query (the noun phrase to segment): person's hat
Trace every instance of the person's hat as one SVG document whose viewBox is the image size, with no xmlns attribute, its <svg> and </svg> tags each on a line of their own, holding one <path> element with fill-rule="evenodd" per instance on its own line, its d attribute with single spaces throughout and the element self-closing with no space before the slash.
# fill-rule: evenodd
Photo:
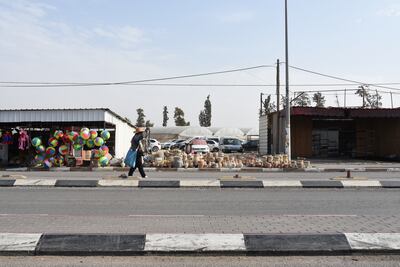
<svg viewBox="0 0 400 267">
<path fill-rule="evenodd" d="M 135 131 L 135 133 L 140 133 L 145 131 L 145 128 L 143 127 L 137 127 Z"/>
</svg>

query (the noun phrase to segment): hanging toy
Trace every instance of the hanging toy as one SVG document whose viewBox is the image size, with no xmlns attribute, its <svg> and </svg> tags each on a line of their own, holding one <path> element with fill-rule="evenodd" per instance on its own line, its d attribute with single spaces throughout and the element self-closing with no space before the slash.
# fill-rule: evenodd
<svg viewBox="0 0 400 267">
<path fill-rule="evenodd" d="M 72 131 L 68 133 L 68 137 L 71 142 L 75 142 L 79 135 L 77 132 L 73 131 Z"/>
<path fill-rule="evenodd" d="M 97 131 L 93 130 L 91 130 L 90 133 L 90 138 L 93 139 L 97 138 L 98 135 Z"/>
<path fill-rule="evenodd" d="M 106 156 L 109 152 L 109 148 L 105 145 L 102 145 L 99 149 L 99 151 L 102 156 Z"/>
<path fill-rule="evenodd" d="M 36 137 L 32 139 L 31 142 L 33 146 L 37 148 L 37 147 L 41 145 L 41 143 L 42 143 L 40 138 Z"/>
<path fill-rule="evenodd" d="M 53 137 L 49 139 L 48 144 L 49 146 L 53 147 L 57 147 L 58 143 L 58 140 L 55 138 Z"/>
<path fill-rule="evenodd" d="M 97 137 L 94 141 L 95 145 L 99 147 L 103 145 L 104 143 L 104 142 L 103 138 L 99 137 Z"/>
<path fill-rule="evenodd" d="M 101 135 L 101 136 L 106 142 L 110 137 L 110 132 L 106 130 L 103 130 L 100 135 Z"/>
<path fill-rule="evenodd" d="M 87 140 L 86 139 L 86 143 L 85 141 L 87 147 L 89 148 L 93 148 L 95 145 L 93 140 L 91 139 Z"/>
<path fill-rule="evenodd" d="M 65 155 L 64 156 L 68 154 L 69 150 L 67 146 L 65 145 L 61 145 L 58 150 L 61 155 Z"/>
<path fill-rule="evenodd" d="M 107 157 L 104 156 L 99 159 L 99 164 L 104 167 L 105 165 L 106 167 L 109 163 L 109 161 Z"/>
<path fill-rule="evenodd" d="M 45 152 L 47 156 L 47 157 L 51 157 L 55 155 L 56 151 L 54 147 L 48 147 Z"/>
<path fill-rule="evenodd" d="M 57 139 L 57 140 L 61 140 L 63 137 L 64 136 L 63 131 L 59 130 L 56 130 L 53 135 L 53 137 Z"/>
</svg>

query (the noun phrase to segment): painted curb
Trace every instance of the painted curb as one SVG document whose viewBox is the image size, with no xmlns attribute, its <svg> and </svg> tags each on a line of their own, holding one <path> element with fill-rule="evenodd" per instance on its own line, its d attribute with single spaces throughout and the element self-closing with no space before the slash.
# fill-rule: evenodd
<svg viewBox="0 0 400 267">
<path fill-rule="evenodd" d="M 327 180 L 253 180 L 229 179 L 231 180 L 201 179 L 169 180 L 157 180 L 147 179 L 135 180 L 123 179 L 109 180 L 105 179 L 95 180 L 67 180 L 63 179 L 59 180 L 55 179 L 0 179 L 0 187 L 78 187 L 82 188 L 105 187 L 121 187 L 144 188 L 222 188 L 220 189 L 235 188 L 272 189 L 281 188 L 327 189 L 360 188 L 377 188 L 396 189 L 400 188 L 400 181 L 356 180 L 341 180 L 337 181 Z"/>
<path fill-rule="evenodd" d="M 251 255 L 255 254 L 270 255 L 329 255 L 370 254 L 384 253 L 400 255 L 400 233 L 348 233 L 316 234 L 292 233 L 270 234 L 244 234 L 240 233 L 234 234 L 209 233 L 199 234 L 162 233 L 154 234 L 64 234 L 38 233 L 0 233 L 0 255 L 58 255 L 75 256 L 122 255 L 146 255 L 163 254 L 178 255 L 183 253 L 200 254 L 239 254 Z"/>
</svg>

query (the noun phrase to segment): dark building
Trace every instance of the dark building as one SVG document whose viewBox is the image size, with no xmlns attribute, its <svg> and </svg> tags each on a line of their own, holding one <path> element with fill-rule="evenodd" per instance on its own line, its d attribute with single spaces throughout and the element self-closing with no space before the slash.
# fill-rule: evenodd
<svg viewBox="0 0 400 267">
<path fill-rule="evenodd" d="M 339 157 L 380 159 L 400 159 L 400 108 L 395 109 L 335 108 L 299 107 L 291 107 L 291 150 L 293 158 L 298 157 L 330 158 Z M 277 123 L 278 113 L 276 112 L 269 115 L 269 127 L 272 137 L 268 142 L 273 152 L 283 151 L 282 137 L 284 126 L 284 112 L 280 111 L 280 128 Z M 278 132 L 281 132 L 281 138 L 278 142 Z"/>
</svg>

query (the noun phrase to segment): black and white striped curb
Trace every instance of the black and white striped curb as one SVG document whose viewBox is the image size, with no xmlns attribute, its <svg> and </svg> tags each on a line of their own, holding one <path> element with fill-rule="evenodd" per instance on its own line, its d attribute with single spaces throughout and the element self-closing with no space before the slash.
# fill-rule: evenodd
<svg viewBox="0 0 400 267">
<path fill-rule="evenodd" d="M 282 254 L 297 255 L 308 255 L 312 254 L 321 255 L 342 255 L 354 253 L 400 253 L 400 233 L 346 233 L 324 234 L 202 234 L 72 234 L 12 233 L 0 233 L 0 254 L 5 255 L 127 255 L 164 254 L 194 253 L 241 254 L 257 254 L 278 255 Z"/>
<path fill-rule="evenodd" d="M 400 172 L 400 168 L 393 167 L 372 167 L 374 168 L 366 167 L 339 168 L 313 168 L 315 167 L 307 168 L 284 169 L 280 168 L 260 168 L 256 167 L 238 168 L 187 168 L 189 169 L 181 168 L 154 168 L 150 167 L 145 169 L 146 172 L 241 172 L 245 173 L 249 172 L 258 173 L 294 172 L 345 172 L 349 171 L 354 172 Z M 39 168 L 31 168 L 24 167 L 18 168 L 0 169 L 0 171 L 16 172 L 39 171 L 67 172 L 89 171 L 98 172 L 127 172 L 130 168 L 122 167 L 101 167 L 97 168 L 85 167 L 59 167 L 49 169 Z"/>
<path fill-rule="evenodd" d="M 400 188 L 400 180 L 388 180 L 384 181 L 372 180 L 286 180 L 224 180 L 207 179 L 163 180 L 142 179 L 140 180 L 123 179 L 81 180 L 43 179 L 0 179 L 0 187 L 122 187 L 145 188 Z"/>
</svg>

